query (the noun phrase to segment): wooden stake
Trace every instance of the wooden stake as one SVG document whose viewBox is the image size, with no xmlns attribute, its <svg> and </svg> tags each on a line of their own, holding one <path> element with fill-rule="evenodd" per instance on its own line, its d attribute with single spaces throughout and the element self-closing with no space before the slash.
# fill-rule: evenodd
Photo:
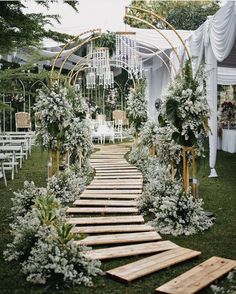
<svg viewBox="0 0 236 294">
<path fill-rule="evenodd" d="M 57 140 L 56 153 L 56 175 L 59 175 L 59 169 L 60 161 L 60 157 L 59 146 L 60 148 L 59 140 Z"/>
<path fill-rule="evenodd" d="M 49 155 L 48 170 L 48 177 L 52 177 L 52 148 L 50 148 L 49 151 Z"/>
</svg>

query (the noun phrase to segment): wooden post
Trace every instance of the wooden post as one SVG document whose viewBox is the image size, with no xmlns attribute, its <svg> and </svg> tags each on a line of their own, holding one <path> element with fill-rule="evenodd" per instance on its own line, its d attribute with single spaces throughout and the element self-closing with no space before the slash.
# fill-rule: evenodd
<svg viewBox="0 0 236 294">
<path fill-rule="evenodd" d="M 59 146 L 60 148 L 59 140 L 57 140 L 56 153 L 56 175 L 59 175 L 59 169 L 60 161 L 60 157 Z"/>
<path fill-rule="evenodd" d="M 156 153 L 156 145 L 154 143 L 152 146 L 152 157 L 155 157 Z"/>
<path fill-rule="evenodd" d="M 170 163 L 171 169 L 171 176 L 173 180 L 174 178 L 174 164 L 172 159 Z"/>
<path fill-rule="evenodd" d="M 186 147 L 183 147 L 182 155 L 183 157 L 183 184 L 185 191 L 187 190 L 187 186 L 186 175 Z"/>
<path fill-rule="evenodd" d="M 48 169 L 48 177 L 52 177 L 52 149 L 50 146 L 49 150 L 49 154 Z"/>
<path fill-rule="evenodd" d="M 195 155 L 195 151 L 196 150 L 192 149 L 192 186 L 193 196 L 196 197 L 197 191 L 197 186 L 196 171 L 196 166 Z"/>
<path fill-rule="evenodd" d="M 189 187 L 190 171 L 190 169 L 188 161 L 186 155 L 188 151 L 191 153 L 192 157 L 192 181 L 193 179 L 192 188 L 193 196 L 196 196 L 196 186 L 197 182 L 196 177 L 196 166 L 195 155 L 195 151 L 193 147 L 187 147 L 183 146 L 183 184 L 185 191 L 187 191 Z"/>
</svg>

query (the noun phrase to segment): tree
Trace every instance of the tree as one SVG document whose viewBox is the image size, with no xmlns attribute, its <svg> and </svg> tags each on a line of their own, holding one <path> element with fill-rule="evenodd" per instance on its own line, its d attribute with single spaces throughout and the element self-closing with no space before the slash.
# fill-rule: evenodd
<svg viewBox="0 0 236 294">
<path fill-rule="evenodd" d="M 162 17 L 177 29 L 194 30 L 198 28 L 207 18 L 207 16 L 212 15 L 219 9 L 219 5 L 217 1 L 166 1 L 144 0 L 132 0 L 131 6 L 142 8 L 155 13 Z M 161 29 L 166 29 L 168 28 L 163 22 L 159 20 L 147 13 L 133 9 L 130 14 L 147 21 Z M 149 26 L 137 20 L 131 18 L 125 17 L 124 22 L 134 27 L 145 28 L 150 28 Z"/>
<path fill-rule="evenodd" d="M 25 1 L 15 1 L 0 1 L 0 54 L 4 54 L 14 52 L 16 48 L 34 46 L 38 46 L 43 38 L 50 38 L 54 40 L 64 42 L 70 39 L 69 35 L 46 29 L 44 25 L 49 24 L 54 20 L 60 23 L 58 15 L 44 15 L 41 13 L 24 13 L 22 9 L 26 8 Z M 59 0 L 43 0 L 39 1 L 35 1 L 40 5 L 42 5 L 48 8 L 50 3 L 56 2 Z M 63 1 L 77 11 L 78 0 L 68 1 Z"/>
</svg>

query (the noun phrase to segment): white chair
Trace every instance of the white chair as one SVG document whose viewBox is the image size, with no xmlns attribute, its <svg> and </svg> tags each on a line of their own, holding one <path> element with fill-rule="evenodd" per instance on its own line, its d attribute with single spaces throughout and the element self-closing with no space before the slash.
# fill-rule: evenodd
<svg viewBox="0 0 236 294">
<path fill-rule="evenodd" d="M 116 124 L 115 123 L 114 134 L 114 139 L 119 139 L 122 143 L 123 139 L 123 125 L 122 121 L 123 122 L 122 120 L 118 120 Z"/>
<path fill-rule="evenodd" d="M 106 139 L 110 140 L 108 141 L 114 143 L 114 138 L 115 140 L 114 133 L 114 122 L 112 121 L 105 121 L 104 124 L 100 125 L 100 130 L 102 134 L 103 138 L 103 143 L 105 143 Z"/>
<path fill-rule="evenodd" d="M 99 129 L 100 123 L 96 120 L 91 120 L 92 138 L 94 141 L 94 139 L 98 141 L 98 143 L 102 144 L 103 140 L 102 134 Z"/>
<path fill-rule="evenodd" d="M 31 129 L 31 125 L 30 114 L 26 112 L 17 112 L 19 113 L 15 113 L 15 119 L 16 127 L 16 131 L 18 131 L 20 129 L 28 129 L 29 132 Z"/>
<path fill-rule="evenodd" d="M 129 123 L 126 115 L 126 111 L 120 110 L 114 110 L 112 114 L 113 120 L 115 121 L 115 125 L 119 124 L 118 123 L 118 121 L 122 121 L 122 125 L 125 126 L 123 125 L 128 125 Z"/>
</svg>

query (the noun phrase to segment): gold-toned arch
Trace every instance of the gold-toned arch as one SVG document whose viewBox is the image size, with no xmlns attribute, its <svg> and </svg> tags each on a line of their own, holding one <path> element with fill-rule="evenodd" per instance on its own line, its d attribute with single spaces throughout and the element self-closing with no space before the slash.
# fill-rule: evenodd
<svg viewBox="0 0 236 294">
<path fill-rule="evenodd" d="M 176 50 L 176 49 L 170 40 L 162 33 L 160 29 L 157 28 L 152 24 L 145 20 L 139 18 L 135 16 L 129 15 L 125 15 L 126 17 L 136 20 L 140 21 L 146 24 L 153 29 L 159 33 L 168 43 L 174 52 L 179 62 L 181 69 L 182 67 L 182 62 L 180 57 Z"/>
<path fill-rule="evenodd" d="M 164 18 L 157 14 L 153 12 L 143 8 L 141 8 L 134 6 L 126 6 L 125 9 L 125 17 L 130 17 L 130 15 L 128 13 L 129 10 L 135 10 L 139 11 L 144 12 L 152 16 L 153 16 L 161 21 L 167 25 L 167 27 L 171 29 L 176 35 L 184 47 L 185 50 L 189 60 L 190 60 L 191 63 L 191 56 L 189 51 L 184 41 L 180 35 L 174 27 L 167 21 Z M 149 25 L 151 24 L 149 23 L 145 23 Z M 142 19 L 138 19 L 141 21 L 142 21 Z"/>
<path fill-rule="evenodd" d="M 54 71 L 56 62 L 60 57 L 63 51 L 73 42 L 78 39 L 82 36 L 91 33 L 94 35 L 94 34 L 98 34 L 101 35 L 101 29 L 90 29 L 92 30 L 85 31 L 74 37 L 64 45 L 56 56 L 53 62 L 50 74 L 50 82 L 52 82 L 53 78 Z M 69 51 L 68 55 L 66 56 L 61 65 L 58 73 L 57 80 L 59 80 L 61 75 L 62 70 L 65 63 L 71 55 L 85 44 L 90 41 L 93 37 L 92 36 L 88 36 L 87 39 L 80 43 Z"/>
</svg>

